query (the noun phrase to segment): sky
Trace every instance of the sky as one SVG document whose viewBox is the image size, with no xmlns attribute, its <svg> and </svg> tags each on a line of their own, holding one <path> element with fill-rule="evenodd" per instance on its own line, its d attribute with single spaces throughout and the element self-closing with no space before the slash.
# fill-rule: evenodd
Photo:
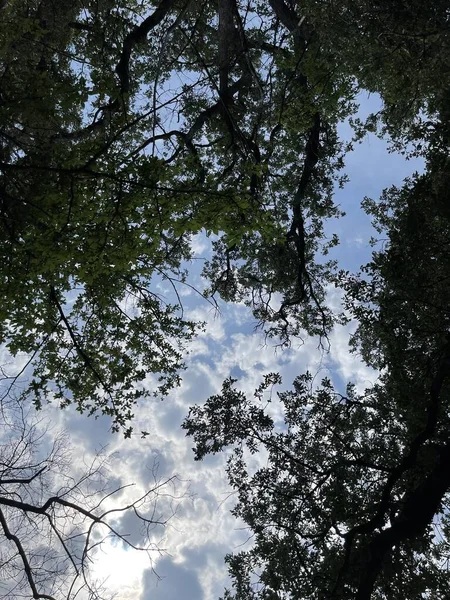
<svg viewBox="0 0 450 600">
<path fill-rule="evenodd" d="M 187 439 L 180 427 L 191 405 L 203 403 L 210 395 L 220 390 L 223 380 L 230 375 L 237 377 L 239 388 L 250 393 L 259 385 L 263 374 L 277 370 L 283 377 L 282 389 L 289 388 L 295 376 L 308 370 L 320 379 L 327 376 L 341 389 L 350 380 L 363 389 L 375 380 L 376 374 L 348 352 L 348 338 L 355 324 L 339 327 L 332 333 L 329 354 L 319 350 L 317 340 L 309 339 L 283 351 L 265 343 L 263 333 L 254 331 L 255 323 L 248 309 L 238 304 L 220 305 L 220 312 L 215 311 L 205 300 L 186 287 L 181 292 L 187 316 L 207 321 L 206 330 L 190 344 L 182 385 L 165 400 L 148 400 L 136 412 L 134 430 L 148 430 L 149 434 L 144 440 L 137 435 L 128 440 L 110 432 L 110 421 L 105 418 L 94 419 L 79 415 L 73 410 L 59 411 L 52 407 L 44 407 L 42 417 L 52 421 L 52 437 L 58 429 L 64 430 L 74 448 L 74 455 L 90 457 L 102 448 L 111 456 L 111 472 L 116 482 L 136 484 L 121 495 L 121 502 L 153 486 L 156 480 L 178 476 L 158 505 L 158 514 L 172 516 L 166 527 L 157 526 L 152 534 L 160 549 L 153 554 L 151 564 L 147 555 L 126 549 L 122 543 L 108 543 L 97 553 L 93 573 L 121 600 L 217 600 L 229 582 L 224 561 L 225 554 L 239 551 L 251 544 L 248 530 L 230 514 L 234 499 L 225 479 L 226 453 L 206 458 L 203 462 L 194 462 L 191 440 Z M 335 199 L 347 215 L 329 225 L 331 231 L 338 233 L 341 243 L 334 255 L 345 269 L 355 270 L 370 258 L 369 238 L 373 234 L 369 219 L 361 210 L 360 203 L 364 196 L 378 198 L 383 188 L 393 184 L 401 185 L 403 178 L 423 167 L 419 161 L 405 161 L 403 157 L 387 152 L 386 143 L 369 134 L 347 157 L 346 168 L 350 181 L 343 190 L 337 190 Z M 139 522 L 127 515 L 119 525 L 136 542 L 140 542 Z M 378 109 L 380 100 L 364 93 L 360 98 L 362 115 Z M 209 240 L 199 234 L 194 241 L 196 258 L 207 257 Z M 201 288 L 201 260 L 193 262 L 189 284 Z M 351 136 L 348 123 L 340 126 L 342 137 Z M 330 292 L 329 302 L 339 305 L 338 292 Z M 0 359 L 4 365 L 11 359 L 3 352 Z M 153 386 L 149 376 L 145 385 Z"/>
</svg>

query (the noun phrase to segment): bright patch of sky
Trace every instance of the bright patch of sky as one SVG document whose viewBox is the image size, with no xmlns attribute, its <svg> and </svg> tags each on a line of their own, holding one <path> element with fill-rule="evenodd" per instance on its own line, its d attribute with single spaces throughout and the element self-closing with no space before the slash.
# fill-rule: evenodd
<svg viewBox="0 0 450 600">
<path fill-rule="evenodd" d="M 356 271 L 370 256 L 370 238 L 374 233 L 369 216 L 361 209 L 360 204 L 364 197 L 378 199 L 384 189 L 394 185 L 401 186 L 404 179 L 414 173 L 423 171 L 423 160 L 414 157 L 405 161 L 405 157 L 395 152 L 389 153 L 389 143 L 370 132 L 361 142 L 354 145 L 354 149 L 345 157 L 345 171 L 349 176 L 349 181 L 343 189 L 335 189 L 335 202 L 346 214 L 343 218 L 330 220 L 326 227 L 327 236 L 336 233 L 340 240 L 340 246 L 330 252 L 330 256 L 339 260 L 341 268 Z M 379 95 L 361 92 L 359 96 L 360 107 L 357 116 L 363 121 L 372 113 L 378 112 L 381 107 Z M 351 141 L 353 132 L 347 120 L 338 127 L 340 139 Z"/>
</svg>

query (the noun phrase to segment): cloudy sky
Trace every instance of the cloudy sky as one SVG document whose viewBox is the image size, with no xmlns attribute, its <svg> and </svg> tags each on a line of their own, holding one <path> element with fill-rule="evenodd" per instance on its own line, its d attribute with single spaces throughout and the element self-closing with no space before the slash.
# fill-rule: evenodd
<svg viewBox="0 0 450 600">
<path fill-rule="evenodd" d="M 241 388 L 250 392 L 259 384 L 262 374 L 279 370 L 285 387 L 289 387 L 296 375 L 308 370 L 320 378 L 328 376 L 340 387 L 350 380 L 363 388 L 376 376 L 347 351 L 347 340 L 353 325 L 337 329 L 331 337 L 331 351 L 325 355 L 317 349 L 317 340 L 310 339 L 283 352 L 265 344 L 263 334 L 253 332 L 254 320 L 244 307 L 237 305 L 221 306 L 220 314 L 189 288 L 185 288 L 183 298 L 185 311 L 207 322 L 206 331 L 192 342 L 182 386 L 164 401 L 148 401 L 136 412 L 135 429 L 148 431 L 150 435 L 143 440 L 137 435 L 128 441 L 109 432 L 109 421 L 105 419 L 89 419 L 70 410 L 57 411 L 49 407 L 44 412 L 55 426 L 67 430 L 77 455 L 87 455 L 107 446 L 107 453 L 114 453 L 111 463 L 112 474 L 119 483 L 136 483 L 135 487 L 124 493 L 120 502 L 154 485 L 156 478 L 164 479 L 176 474 L 180 478 L 161 500 L 158 510 L 162 516 L 174 515 L 165 528 L 157 527 L 152 534 L 163 552 L 154 554 L 152 566 L 145 554 L 126 550 L 122 544 L 108 544 L 98 554 L 94 569 L 97 578 L 104 581 L 120 600 L 210 600 L 219 598 L 228 582 L 223 559 L 225 554 L 235 551 L 250 543 L 248 533 L 229 513 L 234 501 L 224 477 L 225 456 L 210 457 L 201 463 L 193 461 L 192 444 L 180 427 L 190 405 L 203 402 L 220 388 L 223 380 L 231 374 L 238 379 Z M 346 162 L 350 183 L 336 193 L 336 200 L 348 215 L 331 225 L 342 242 L 336 253 L 344 268 L 355 270 L 369 258 L 370 221 L 359 208 L 364 195 L 377 198 L 384 187 L 401 183 L 403 178 L 422 166 L 417 162 L 407 162 L 401 157 L 387 152 L 386 144 L 371 135 L 348 156 Z M 139 542 L 139 525 L 130 517 L 125 517 L 120 527 L 130 535 L 130 540 Z M 198 259 L 208 254 L 208 240 L 198 235 L 195 244 Z M 361 96 L 362 113 L 377 109 L 377 98 Z M 201 261 L 194 261 L 190 284 L 200 287 Z M 348 137 L 349 127 L 343 123 L 341 134 Z M 338 295 L 330 295 L 330 302 L 338 303 Z M 3 355 L 3 365 L 9 359 Z"/>
</svg>

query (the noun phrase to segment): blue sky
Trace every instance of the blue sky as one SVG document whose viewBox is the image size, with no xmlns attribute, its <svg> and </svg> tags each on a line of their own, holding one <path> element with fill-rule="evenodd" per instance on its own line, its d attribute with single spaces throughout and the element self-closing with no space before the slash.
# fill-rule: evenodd
<svg viewBox="0 0 450 600">
<path fill-rule="evenodd" d="M 155 528 L 154 539 L 164 551 L 160 554 L 155 552 L 151 566 L 145 555 L 125 550 L 121 544 L 108 544 L 97 556 L 94 574 L 116 593 L 119 600 L 212 600 L 222 594 L 228 580 L 223 558 L 226 553 L 237 551 L 248 542 L 248 532 L 229 513 L 234 501 L 224 477 L 225 455 L 209 457 L 200 464 L 193 460 L 192 445 L 180 427 L 190 405 L 204 402 L 209 395 L 218 391 L 224 379 L 231 374 L 239 378 L 239 387 L 251 393 L 265 372 L 280 371 L 284 386 L 289 387 L 294 377 L 308 369 L 319 377 L 328 376 L 343 387 L 349 379 L 364 388 L 377 376 L 348 352 L 347 341 L 354 324 L 338 328 L 332 333 L 330 354 L 323 354 L 317 347 L 317 340 L 311 339 L 283 351 L 264 344 L 263 334 L 254 332 L 254 321 L 248 310 L 239 305 L 221 305 L 220 314 L 188 288 L 184 288 L 182 297 L 188 315 L 207 321 L 206 331 L 192 342 L 182 386 L 163 402 L 155 399 L 142 405 L 136 415 L 135 430 L 147 430 L 151 434 L 144 440 L 137 435 L 128 441 L 110 433 L 107 418 L 89 419 L 70 410 L 60 411 L 47 406 L 42 415 L 51 419 L 54 425 L 67 431 L 78 456 L 91 454 L 102 447 L 115 454 L 111 464 L 115 481 L 136 483 L 135 492 L 153 485 L 155 464 L 162 479 L 177 474 L 180 478 L 173 493 L 179 499 L 161 498 L 160 513 L 174 514 L 166 528 Z M 370 256 L 369 240 L 372 232 L 369 219 L 361 210 L 360 203 L 365 195 L 378 198 L 383 188 L 401 183 L 404 178 L 422 167 L 419 161 L 405 161 L 403 157 L 388 153 L 386 143 L 370 134 L 347 156 L 346 168 L 350 181 L 343 190 L 336 190 L 336 201 L 346 213 L 345 217 L 330 224 L 329 231 L 339 234 L 341 243 L 334 255 L 345 269 L 357 270 Z M 361 115 L 379 108 L 379 100 L 373 96 L 361 95 Z M 195 245 L 198 258 L 207 256 L 209 241 L 203 236 L 196 236 Z M 201 289 L 201 261 L 194 262 L 189 283 Z M 128 518 L 121 525 L 136 541 L 140 537 L 138 523 Z M 341 124 L 341 136 L 348 138 L 351 134 L 348 124 Z M 332 292 L 330 302 L 339 303 L 338 294 Z M 4 351 L 1 365 L 10 360 Z M 152 387 L 152 377 L 145 384 Z"/>
</svg>

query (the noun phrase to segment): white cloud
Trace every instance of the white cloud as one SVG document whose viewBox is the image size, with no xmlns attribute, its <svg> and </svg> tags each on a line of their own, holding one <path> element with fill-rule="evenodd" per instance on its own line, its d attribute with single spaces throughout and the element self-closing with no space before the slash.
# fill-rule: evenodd
<svg viewBox="0 0 450 600">
<path fill-rule="evenodd" d="M 205 234 L 200 233 L 193 236 L 191 240 L 191 247 L 194 257 L 204 257 L 207 253 L 208 255 L 211 244 Z"/>
<path fill-rule="evenodd" d="M 369 387 L 377 380 L 377 372 L 363 363 L 357 353 L 351 353 L 348 343 L 349 338 L 356 328 L 356 323 L 352 322 L 345 326 L 336 327 L 331 336 L 331 353 L 329 359 L 329 364 L 331 372 L 337 373 L 342 379 L 344 383 L 351 382 L 355 384 L 357 391 L 363 392 L 365 388 Z"/>
</svg>

